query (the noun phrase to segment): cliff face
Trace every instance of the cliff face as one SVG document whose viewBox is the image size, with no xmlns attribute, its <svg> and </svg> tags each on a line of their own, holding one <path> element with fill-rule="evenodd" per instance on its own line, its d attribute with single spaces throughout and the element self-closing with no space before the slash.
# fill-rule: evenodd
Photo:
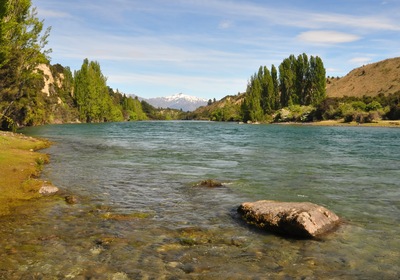
<svg viewBox="0 0 400 280">
<path fill-rule="evenodd" d="M 328 78 L 327 83 L 327 97 L 335 97 L 352 96 L 356 97 L 369 96 L 375 96 L 379 94 L 383 94 L 386 95 L 400 92 L 400 57 L 389 59 L 375 63 L 370 64 L 354 69 L 344 77 L 340 78 Z"/>
</svg>

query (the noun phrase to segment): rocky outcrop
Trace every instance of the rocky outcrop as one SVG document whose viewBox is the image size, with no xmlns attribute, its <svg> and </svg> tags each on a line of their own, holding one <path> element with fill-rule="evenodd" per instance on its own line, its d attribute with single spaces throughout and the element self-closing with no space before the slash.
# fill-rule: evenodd
<svg viewBox="0 0 400 280">
<path fill-rule="evenodd" d="M 304 238 L 312 238 L 326 233 L 334 229 L 339 223 L 340 219 L 336 214 L 324 207 L 308 202 L 282 202 L 266 200 L 254 202 L 247 202 L 243 203 L 239 206 L 238 211 L 247 222 L 256 226 L 273 232 L 285 235 Z"/>
</svg>

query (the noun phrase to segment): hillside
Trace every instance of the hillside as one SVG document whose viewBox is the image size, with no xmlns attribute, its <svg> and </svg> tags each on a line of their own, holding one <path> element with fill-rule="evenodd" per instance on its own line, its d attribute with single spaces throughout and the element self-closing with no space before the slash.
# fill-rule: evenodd
<svg viewBox="0 0 400 280">
<path fill-rule="evenodd" d="M 244 92 L 243 94 L 233 95 L 229 95 L 220 100 L 213 103 L 209 105 L 200 107 L 194 111 L 190 117 L 196 119 L 204 119 L 218 121 L 237 121 L 241 120 L 240 111 L 240 107 L 244 99 Z"/>
<path fill-rule="evenodd" d="M 348 97 L 376 96 L 381 93 L 385 95 L 392 94 L 400 92 L 400 57 L 388 59 L 379 62 L 366 65 L 355 69 L 350 72 L 344 77 L 338 79 L 336 78 L 328 78 L 327 85 L 327 97 L 337 97 L 350 96 Z"/>
</svg>

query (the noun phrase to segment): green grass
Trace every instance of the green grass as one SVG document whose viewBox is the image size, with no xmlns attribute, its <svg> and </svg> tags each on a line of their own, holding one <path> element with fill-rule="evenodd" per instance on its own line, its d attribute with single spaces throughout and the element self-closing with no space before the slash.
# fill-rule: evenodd
<svg viewBox="0 0 400 280">
<path fill-rule="evenodd" d="M 0 131 L 0 216 L 11 214 L 15 208 L 23 205 L 28 200 L 39 197 L 38 191 L 42 185 L 40 181 L 36 179 L 42 169 L 44 164 L 48 162 L 48 155 L 37 153 L 36 150 L 48 147 L 50 142 L 25 136 L 20 134 L 5 132 Z"/>
</svg>

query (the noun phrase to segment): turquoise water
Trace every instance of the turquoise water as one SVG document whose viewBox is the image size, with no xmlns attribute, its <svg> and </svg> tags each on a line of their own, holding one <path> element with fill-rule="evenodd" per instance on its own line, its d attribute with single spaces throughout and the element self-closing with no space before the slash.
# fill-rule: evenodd
<svg viewBox="0 0 400 280">
<path fill-rule="evenodd" d="M 292 126 L 286 125 L 241 125 L 230 123 L 192 122 L 135 122 L 129 123 L 62 125 L 47 126 L 25 129 L 24 133 L 47 138 L 54 142 L 54 146 L 44 151 L 52 156 L 43 173 L 43 178 L 51 181 L 66 193 L 76 195 L 80 203 L 69 206 L 61 199 L 44 210 L 29 214 L 29 219 L 24 218 L 7 221 L 8 227 L 2 229 L 0 278 L 21 278 L 35 275 L 39 278 L 74 279 L 399 279 L 400 272 L 400 130 L 391 128 Z M 346 221 L 336 232 L 318 240 L 298 240 L 286 239 L 248 227 L 237 217 L 236 210 L 240 202 L 260 200 L 307 201 L 326 206 Z M 225 182 L 224 188 L 210 189 L 193 186 L 199 182 L 211 178 Z"/>
</svg>

